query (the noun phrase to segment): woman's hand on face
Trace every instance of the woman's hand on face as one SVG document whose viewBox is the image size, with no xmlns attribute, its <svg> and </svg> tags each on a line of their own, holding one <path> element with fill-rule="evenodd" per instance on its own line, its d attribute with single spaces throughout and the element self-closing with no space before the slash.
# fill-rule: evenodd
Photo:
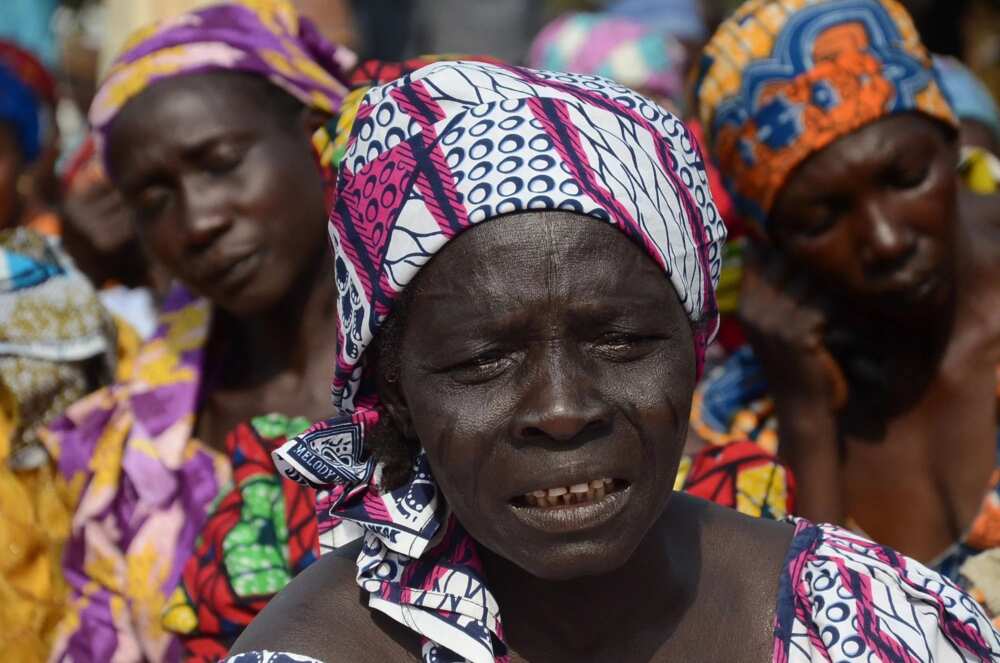
<svg viewBox="0 0 1000 663">
<path fill-rule="evenodd" d="M 101 179 L 68 194 L 63 209 L 63 244 L 80 269 L 99 287 L 109 279 L 128 283 L 136 278 L 137 265 L 132 263 L 144 264 L 144 258 L 137 254 L 136 235 L 130 212 L 119 193 L 107 179 Z"/>
<path fill-rule="evenodd" d="M 810 300 L 803 279 L 797 279 L 783 259 L 774 252 L 763 253 L 757 248 L 750 248 L 745 255 L 740 305 L 740 313 L 747 336 L 765 371 L 775 403 L 780 439 L 779 453 L 791 466 L 799 487 L 797 498 L 798 514 L 818 522 L 843 522 L 844 513 L 836 413 L 847 401 L 847 383 L 841 370 L 825 346 L 823 339 L 826 317 L 823 311 Z"/>
<path fill-rule="evenodd" d="M 771 391 L 778 404 L 815 412 L 817 408 L 833 413 L 842 408 L 847 399 L 847 383 L 841 370 L 825 346 L 823 339 L 826 317 L 823 311 L 811 301 L 804 279 L 794 274 L 784 259 L 777 252 L 750 245 L 745 253 L 740 302 L 740 316 L 749 340 L 766 373 Z"/>
</svg>

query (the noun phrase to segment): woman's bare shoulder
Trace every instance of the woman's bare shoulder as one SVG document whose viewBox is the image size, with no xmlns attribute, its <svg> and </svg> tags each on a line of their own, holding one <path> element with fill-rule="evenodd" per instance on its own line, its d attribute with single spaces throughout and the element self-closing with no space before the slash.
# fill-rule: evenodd
<svg viewBox="0 0 1000 663">
<path fill-rule="evenodd" d="M 367 599 L 355 582 L 356 566 L 352 560 L 327 554 L 298 576 L 267 605 L 244 632 L 231 649 L 231 654 L 263 650 L 287 652 L 310 657 L 327 663 L 419 660 L 419 640 L 414 633 L 367 607 Z"/>
</svg>

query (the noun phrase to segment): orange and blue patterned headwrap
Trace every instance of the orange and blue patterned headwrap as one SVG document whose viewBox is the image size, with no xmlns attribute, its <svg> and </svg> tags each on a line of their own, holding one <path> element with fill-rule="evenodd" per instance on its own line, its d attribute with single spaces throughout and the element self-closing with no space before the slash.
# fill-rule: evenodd
<svg viewBox="0 0 1000 663">
<path fill-rule="evenodd" d="M 749 0 L 721 25 L 704 50 L 695 81 L 694 97 L 711 152 L 718 162 L 740 212 L 765 228 L 775 199 L 797 165 L 838 138 L 887 115 L 917 111 L 956 127 L 955 117 L 938 82 L 933 66 L 909 15 L 896 0 Z"/>
</svg>

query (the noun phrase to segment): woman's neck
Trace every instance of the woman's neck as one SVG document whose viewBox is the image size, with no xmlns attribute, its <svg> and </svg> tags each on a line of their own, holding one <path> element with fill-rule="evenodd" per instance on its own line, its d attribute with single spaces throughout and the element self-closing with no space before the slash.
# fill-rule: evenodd
<svg viewBox="0 0 1000 663">
<path fill-rule="evenodd" d="M 312 266 L 304 271 L 285 297 L 274 308 L 255 315 L 237 318 L 219 310 L 212 336 L 227 367 L 226 374 L 220 377 L 225 386 L 232 388 L 262 382 L 280 373 L 289 372 L 303 374 L 320 359 L 325 360 L 336 342 L 336 291 L 332 266 L 332 255 L 325 249 L 315 259 Z M 324 371 L 329 372 L 331 364 L 324 362 Z"/>
<path fill-rule="evenodd" d="M 828 336 L 829 348 L 844 370 L 851 387 L 851 401 L 842 413 L 844 432 L 853 437 L 874 440 L 885 436 L 887 422 L 920 402 L 955 348 L 964 346 L 981 347 L 980 337 L 995 337 L 1000 317 L 995 314 L 998 297 L 990 297 L 990 291 L 996 291 L 997 259 L 1000 247 L 1000 234 L 981 219 L 971 218 L 964 206 L 956 216 L 952 263 L 945 296 L 937 306 L 920 311 L 920 315 L 906 322 L 859 318 L 850 314 L 829 327 L 842 330 Z M 907 380 L 893 379 L 906 374 Z"/>
<path fill-rule="evenodd" d="M 661 517 L 625 564 L 606 574 L 561 581 L 542 580 L 487 549 L 481 549 L 487 578 L 500 607 L 508 644 L 527 660 L 543 660 L 596 652 L 628 642 L 654 653 L 680 622 L 694 600 L 701 568 L 699 523 L 675 513 L 673 517 Z"/>
</svg>

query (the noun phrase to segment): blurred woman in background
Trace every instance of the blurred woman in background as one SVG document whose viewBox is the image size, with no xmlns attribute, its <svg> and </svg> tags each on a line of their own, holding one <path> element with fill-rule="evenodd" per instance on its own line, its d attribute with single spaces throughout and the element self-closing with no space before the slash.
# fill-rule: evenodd
<svg viewBox="0 0 1000 663">
<path fill-rule="evenodd" d="M 38 105 L 39 123 L 39 152 L 19 183 L 19 191 L 25 199 L 23 218 L 20 225 L 27 225 L 49 235 L 58 234 L 59 228 L 57 210 L 61 197 L 60 185 L 56 172 L 56 164 L 62 147 L 59 129 L 56 119 L 58 100 L 57 82 L 48 69 L 32 53 L 12 42 L 0 40 L 0 64 L 16 75 L 32 92 Z"/>
<path fill-rule="evenodd" d="M 0 624 L 0 660 L 39 663 L 46 660 L 59 622 L 65 616 L 68 589 L 61 566 L 62 547 L 68 537 L 72 512 L 71 490 L 55 469 L 39 437 L 40 429 L 59 416 L 68 405 L 114 379 L 116 369 L 127 372 L 127 366 L 116 365 L 116 330 L 111 318 L 103 309 L 91 285 L 60 249 L 55 240 L 26 228 L 0 230 Z"/>
<path fill-rule="evenodd" d="M 609 78 L 638 91 L 678 113 L 683 104 L 684 81 L 691 57 L 683 43 L 666 28 L 661 27 L 654 22 L 599 13 L 570 13 L 560 17 L 545 27 L 534 40 L 528 56 L 528 65 L 540 69 L 598 75 Z"/>
<path fill-rule="evenodd" d="M 753 349 L 739 352 L 703 386 L 695 402 L 697 428 L 707 436 L 727 439 L 772 435 L 797 476 L 802 516 L 845 524 L 921 560 L 974 588 L 993 614 L 1000 614 L 1000 596 L 993 551 L 1000 543 L 1000 511 L 998 507 L 996 366 L 1000 365 L 1000 260 L 1000 208 L 995 197 L 976 195 L 959 187 L 959 125 L 908 15 L 895 0 L 828 0 L 808 4 L 795 0 L 751 0 L 722 26 L 706 47 L 696 79 L 697 111 L 738 208 L 755 229 L 757 249 L 744 274 L 741 308 Z"/>
<path fill-rule="evenodd" d="M 59 660 L 173 661 L 182 656 L 214 661 L 273 593 L 315 558 L 315 529 L 310 492 L 281 482 L 268 457 L 273 446 L 329 411 L 324 379 L 334 360 L 336 340 L 325 331 L 336 317 L 331 261 L 322 247 L 326 230 L 324 184 L 333 174 L 317 160 L 311 135 L 339 111 L 354 54 L 329 42 L 285 0 L 238 0 L 197 10 L 139 31 L 128 43 L 97 92 L 90 114 L 107 171 L 132 212 L 142 247 L 178 282 L 163 303 L 158 330 L 141 348 L 130 380 L 119 382 L 73 405 L 45 436 L 61 473 L 80 495 L 63 567 L 71 588 L 70 615 L 63 623 L 52 658 Z"/>
<path fill-rule="evenodd" d="M 42 101 L 23 76 L 23 70 L 13 68 L 11 60 L 3 58 L 3 49 L 0 47 L 0 229 L 29 224 L 35 218 L 37 229 L 48 234 L 54 234 L 57 230 L 50 221 L 38 218 L 33 193 L 32 168 L 43 152 L 44 144 Z"/>
</svg>

